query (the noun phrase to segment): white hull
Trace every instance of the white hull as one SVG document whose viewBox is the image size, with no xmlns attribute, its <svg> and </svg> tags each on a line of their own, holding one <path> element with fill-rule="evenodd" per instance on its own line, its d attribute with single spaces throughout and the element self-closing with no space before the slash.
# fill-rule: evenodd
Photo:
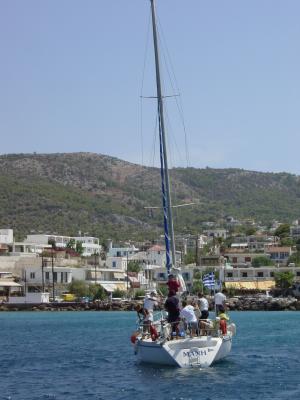
<svg viewBox="0 0 300 400">
<path fill-rule="evenodd" d="M 205 336 L 190 338 L 185 338 L 161 342 L 154 342 L 150 339 L 138 340 L 135 345 L 135 350 L 139 361 L 143 363 L 147 363 L 171 366 L 175 366 L 184 368 L 193 367 L 208 367 L 214 362 L 222 359 L 228 355 L 231 349 L 232 335 L 230 332 L 228 335 L 217 337 Z"/>
</svg>

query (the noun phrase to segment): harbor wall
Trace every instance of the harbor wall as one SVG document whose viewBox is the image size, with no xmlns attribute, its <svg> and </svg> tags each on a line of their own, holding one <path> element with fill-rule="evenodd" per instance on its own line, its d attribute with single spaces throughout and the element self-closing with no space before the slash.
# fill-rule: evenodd
<svg viewBox="0 0 300 400">
<path fill-rule="evenodd" d="M 131 300 L 122 300 L 120 301 L 104 301 L 85 303 L 75 303 L 68 302 L 60 303 L 38 304 L 4 304 L 0 305 L 0 311 L 85 311 L 133 311 L 137 303 L 141 301 Z M 271 297 L 263 298 L 259 298 L 243 296 L 230 298 L 226 302 L 228 311 L 300 311 L 300 300 L 293 297 L 289 297 L 275 298 Z M 210 310 L 213 310 L 213 305 L 211 302 L 210 306 Z"/>
</svg>

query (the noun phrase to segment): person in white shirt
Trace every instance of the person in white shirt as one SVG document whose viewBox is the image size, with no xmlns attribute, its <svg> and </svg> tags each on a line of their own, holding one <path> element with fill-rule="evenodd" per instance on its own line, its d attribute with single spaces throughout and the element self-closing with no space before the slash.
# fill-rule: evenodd
<svg viewBox="0 0 300 400">
<path fill-rule="evenodd" d="M 207 300 L 202 292 L 198 293 L 198 295 L 199 299 L 198 300 L 198 305 L 201 313 L 200 318 L 201 319 L 208 319 L 209 315 L 209 310 L 208 312 L 209 306 L 208 300 Z"/>
<path fill-rule="evenodd" d="M 190 304 L 187 304 L 187 302 L 183 300 L 182 303 L 182 309 L 180 312 L 180 317 L 184 319 L 186 321 L 187 325 L 191 332 L 191 336 L 194 336 L 196 332 L 197 334 L 198 328 L 198 323 L 197 318 L 194 311 L 194 307 Z"/>
<path fill-rule="evenodd" d="M 157 304 L 156 292 L 153 291 L 149 294 L 151 295 L 146 295 L 143 306 L 145 310 L 146 314 L 145 318 L 144 319 L 144 324 L 146 324 L 150 325 L 153 321 L 153 312 L 154 308 Z"/>
<path fill-rule="evenodd" d="M 219 313 L 220 309 L 225 309 L 225 305 L 226 297 L 221 291 L 217 291 L 219 292 L 216 292 L 214 297 L 215 303 L 217 314 Z"/>
</svg>

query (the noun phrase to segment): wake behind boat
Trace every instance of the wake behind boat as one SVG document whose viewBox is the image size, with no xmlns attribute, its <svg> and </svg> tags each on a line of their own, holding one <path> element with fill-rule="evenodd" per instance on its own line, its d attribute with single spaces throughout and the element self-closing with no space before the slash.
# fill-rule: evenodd
<svg viewBox="0 0 300 400">
<path fill-rule="evenodd" d="M 169 321 L 164 314 L 160 313 L 156 318 L 141 321 L 136 332 L 130 337 L 139 361 L 146 363 L 183 367 L 208 367 L 213 363 L 226 357 L 231 350 L 232 338 L 235 333 L 235 325 L 231 324 L 227 327 L 226 321 L 217 318 L 213 321 L 208 321 L 194 330 L 187 324 Z M 156 73 L 157 95 L 158 123 L 160 149 L 162 205 L 163 213 L 166 254 L 166 266 L 168 274 L 175 274 L 180 283 L 181 293 L 185 293 L 185 284 L 178 266 L 176 266 L 175 245 L 173 226 L 171 197 L 169 179 L 167 150 L 164 117 L 164 97 L 162 93 L 160 70 L 160 62 L 156 21 L 155 0 L 150 0 L 151 8 L 155 61 Z"/>
</svg>

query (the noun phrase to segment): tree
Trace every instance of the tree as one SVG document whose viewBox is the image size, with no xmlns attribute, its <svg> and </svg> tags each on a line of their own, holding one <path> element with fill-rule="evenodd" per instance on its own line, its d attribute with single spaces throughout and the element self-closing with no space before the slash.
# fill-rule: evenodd
<svg viewBox="0 0 300 400">
<path fill-rule="evenodd" d="M 81 241 L 77 241 L 76 244 L 76 245 L 75 249 L 78 254 L 82 255 L 83 251 L 84 251 L 82 242 Z"/>
<path fill-rule="evenodd" d="M 68 286 L 68 290 L 69 292 L 74 294 L 75 296 L 79 298 L 88 296 L 89 292 L 89 288 L 86 282 L 82 280 L 73 280 Z"/>
<path fill-rule="evenodd" d="M 168 294 L 168 286 L 163 284 L 161 284 L 158 289 L 160 293 L 161 293 L 163 297 L 166 297 Z"/>
<path fill-rule="evenodd" d="M 258 256 L 252 259 L 252 267 L 256 267 L 255 268 L 263 266 L 273 266 L 274 264 L 274 262 L 267 257 L 263 255 L 262 256 Z"/>
<path fill-rule="evenodd" d="M 127 265 L 127 268 L 128 272 L 136 272 L 136 273 L 140 272 L 141 269 L 140 262 L 136 260 L 130 260 Z"/>
<path fill-rule="evenodd" d="M 193 276 L 194 279 L 196 280 L 200 280 L 202 275 L 200 271 L 196 271 L 195 269 Z"/>
<path fill-rule="evenodd" d="M 137 299 L 141 298 L 139 297 L 144 297 L 145 295 L 145 290 L 141 289 L 136 289 L 138 290 L 135 290 L 134 294 L 134 298 Z"/>
<path fill-rule="evenodd" d="M 274 275 L 276 287 L 283 289 L 287 289 L 292 286 L 294 280 L 294 276 L 293 272 L 289 271 L 279 271 L 281 272 L 276 272 Z"/>
<path fill-rule="evenodd" d="M 74 250 L 76 249 L 76 243 L 75 238 L 74 240 L 73 238 L 68 241 L 70 242 L 67 242 L 66 247 L 66 248 Z"/>
<path fill-rule="evenodd" d="M 113 291 L 112 296 L 114 298 L 122 298 L 126 296 L 126 292 L 119 289 L 117 289 Z"/>
<path fill-rule="evenodd" d="M 196 261 L 196 257 L 195 253 L 196 252 L 188 251 L 186 255 L 184 257 L 184 264 L 188 265 L 189 264 L 195 263 Z"/>
<path fill-rule="evenodd" d="M 94 284 L 90 284 L 88 290 L 89 288 L 89 297 L 93 299 L 94 300 L 98 299 L 102 300 L 106 298 L 107 296 L 107 295 L 104 289 L 101 285 Z"/>
<path fill-rule="evenodd" d="M 198 292 L 202 292 L 203 290 L 203 283 L 199 280 L 194 280 L 192 288 L 192 292 L 193 294 L 197 294 Z"/>
<path fill-rule="evenodd" d="M 48 244 L 52 246 L 52 249 L 56 249 L 56 242 L 54 238 L 49 238 L 48 240 Z"/>
<path fill-rule="evenodd" d="M 284 246 L 292 246 L 294 243 L 292 238 L 288 237 L 285 237 L 281 238 L 281 245 Z"/>
<path fill-rule="evenodd" d="M 250 236 L 255 234 L 256 232 L 256 228 L 254 227 L 248 227 L 245 232 L 247 236 Z"/>
<path fill-rule="evenodd" d="M 293 263 L 297 266 L 300 266 L 300 253 L 298 250 L 297 252 L 291 255 L 288 259 L 288 260 L 287 264 L 292 263 Z"/>
<path fill-rule="evenodd" d="M 285 238 L 283 237 L 288 237 L 290 234 L 290 225 L 288 224 L 282 224 L 275 230 L 274 235 L 280 237 L 280 239 Z"/>
</svg>

